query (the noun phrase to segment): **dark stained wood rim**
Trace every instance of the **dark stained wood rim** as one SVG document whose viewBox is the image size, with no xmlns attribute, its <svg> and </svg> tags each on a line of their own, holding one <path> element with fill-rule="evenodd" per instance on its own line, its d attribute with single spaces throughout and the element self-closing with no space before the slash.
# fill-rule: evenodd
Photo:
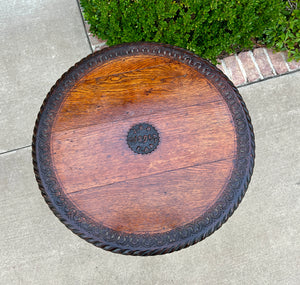
<svg viewBox="0 0 300 285">
<path fill-rule="evenodd" d="M 115 253 L 144 256 L 164 254 L 185 248 L 202 240 L 214 232 L 230 217 L 241 201 L 247 189 L 253 171 L 255 151 L 254 135 L 250 117 L 244 101 L 236 88 L 226 76 L 218 69 L 207 61 L 184 49 L 164 44 L 150 43 L 130 43 L 107 48 L 86 57 L 69 69 L 56 83 L 51 89 L 44 101 L 37 118 L 33 134 L 32 153 L 35 176 L 42 194 L 49 207 L 60 220 L 64 224 L 77 235 L 96 246 Z M 226 188 L 211 208 L 203 215 L 186 225 L 164 233 L 152 234 L 129 234 L 115 231 L 95 222 L 78 210 L 66 196 L 61 189 L 54 172 L 50 152 L 50 140 L 52 125 L 63 98 L 77 81 L 96 66 L 119 56 L 133 55 L 146 54 L 171 58 L 187 65 L 193 68 L 205 76 L 221 93 L 232 115 L 237 136 L 237 158 L 234 162 L 234 167 Z"/>
</svg>

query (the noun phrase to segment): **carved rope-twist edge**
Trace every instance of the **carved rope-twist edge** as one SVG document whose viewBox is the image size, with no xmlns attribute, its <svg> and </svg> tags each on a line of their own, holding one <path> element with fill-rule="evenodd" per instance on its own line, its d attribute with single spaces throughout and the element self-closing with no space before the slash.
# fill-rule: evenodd
<svg viewBox="0 0 300 285">
<path fill-rule="evenodd" d="M 200 59 L 204 63 L 221 77 L 232 89 L 239 100 L 247 120 L 250 136 L 250 144 L 251 148 L 248 169 L 243 185 L 241 185 L 241 191 L 239 191 L 237 199 L 230 208 L 228 213 L 220 219 L 218 217 L 218 222 L 206 232 L 198 236 L 194 236 L 191 240 L 187 241 L 179 242 L 175 245 L 171 246 L 166 246 L 161 248 L 145 250 L 136 249 L 126 249 L 118 247 L 102 241 L 96 240 L 83 232 L 71 223 L 70 223 L 68 218 L 66 218 L 58 211 L 57 206 L 53 205 L 45 189 L 40 176 L 37 163 L 36 148 L 36 136 L 41 116 L 52 93 L 61 82 L 63 82 L 70 71 L 75 69 L 83 63 L 88 61 L 91 58 L 95 56 L 95 54 L 91 54 L 77 63 L 66 72 L 62 76 L 51 89 L 47 95 L 40 109 L 35 125 L 33 135 L 32 151 L 33 165 L 36 179 L 42 194 L 46 202 L 55 215 L 59 218 L 61 222 L 76 234 L 82 238 L 96 246 L 115 253 L 119 253 L 127 255 L 137 255 L 142 256 L 164 254 L 179 250 L 190 246 L 202 240 L 221 227 L 222 224 L 226 222 L 236 209 L 244 196 L 249 184 L 253 170 L 255 153 L 254 154 L 255 146 L 253 129 L 249 113 L 243 100 L 237 89 L 229 79 L 225 75 L 206 60 Z M 132 48 L 143 48 L 155 47 L 175 49 L 175 51 L 184 53 L 197 58 L 197 56 L 183 49 L 161 44 L 145 43 L 138 43 L 129 45 L 125 44 L 117 46 L 119 47 L 125 47 L 132 46 Z M 105 51 L 113 49 L 115 47 L 105 48 Z M 103 51 L 99 51 L 98 54 L 102 52 Z M 204 75 L 208 77 L 206 73 Z"/>
</svg>

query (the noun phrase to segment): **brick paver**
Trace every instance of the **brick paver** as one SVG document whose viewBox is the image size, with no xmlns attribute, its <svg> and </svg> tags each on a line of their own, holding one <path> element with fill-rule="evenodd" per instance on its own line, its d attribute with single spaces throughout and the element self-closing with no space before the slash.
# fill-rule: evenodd
<svg viewBox="0 0 300 285">
<path fill-rule="evenodd" d="M 293 71 L 299 69 L 300 69 L 300 61 L 298 62 L 297 62 L 293 60 L 294 61 L 287 62 L 288 65 L 290 70 Z"/>
<path fill-rule="evenodd" d="M 287 64 L 283 57 L 281 52 L 274 53 L 273 50 L 269 49 L 267 49 L 267 53 L 277 74 L 283 74 L 289 72 Z"/>
<path fill-rule="evenodd" d="M 238 54 L 238 58 L 240 59 L 242 66 L 242 68 L 244 68 L 246 75 L 247 82 L 253 82 L 258 80 L 261 79 L 260 72 L 257 68 L 255 63 L 253 59 L 252 58 L 253 56 L 251 51 L 246 51 L 248 52 L 242 52 Z"/>
<path fill-rule="evenodd" d="M 300 61 L 296 62 L 295 60 L 289 61 L 287 61 L 287 52 L 283 52 L 282 55 L 283 53 L 284 58 L 287 63 L 290 70 L 290 71 L 294 71 L 295 70 L 300 69 Z"/>
<path fill-rule="evenodd" d="M 224 74 L 226 73 L 222 65 L 222 63 L 220 63 L 216 65 L 217 68 L 221 70 Z"/>
<path fill-rule="evenodd" d="M 88 34 L 88 38 L 90 42 L 93 52 L 100 50 L 107 46 L 105 40 L 102 40 L 92 35 L 93 34 L 89 32 L 90 26 L 85 20 L 85 27 Z"/>
<path fill-rule="evenodd" d="M 238 86 L 246 83 L 246 80 L 239 65 L 235 55 L 233 55 L 223 59 L 224 62 L 226 67 L 226 74 L 233 83 Z"/>
<path fill-rule="evenodd" d="M 253 55 L 258 66 L 263 77 L 263 78 L 267 78 L 275 75 L 270 64 L 266 55 L 265 50 L 264 48 L 258 48 L 253 50 Z"/>
</svg>

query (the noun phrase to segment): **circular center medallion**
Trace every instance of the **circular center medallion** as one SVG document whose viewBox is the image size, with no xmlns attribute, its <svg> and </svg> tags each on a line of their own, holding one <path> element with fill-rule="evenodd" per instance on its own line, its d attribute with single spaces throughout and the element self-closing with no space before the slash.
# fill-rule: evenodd
<svg viewBox="0 0 300 285">
<path fill-rule="evenodd" d="M 133 152 L 140 154 L 146 154 L 150 153 L 156 149 L 159 143 L 159 135 L 157 131 L 152 125 L 145 123 L 140 123 L 136 125 L 135 125 L 130 129 L 128 133 L 127 140 L 128 145 Z"/>
</svg>

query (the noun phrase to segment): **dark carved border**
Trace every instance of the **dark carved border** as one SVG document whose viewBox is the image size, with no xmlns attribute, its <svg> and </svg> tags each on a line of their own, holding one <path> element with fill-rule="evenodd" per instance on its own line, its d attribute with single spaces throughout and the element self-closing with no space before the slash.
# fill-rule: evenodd
<svg viewBox="0 0 300 285">
<path fill-rule="evenodd" d="M 47 95 L 42 105 L 35 124 L 32 146 L 32 153 L 35 176 L 43 196 L 49 206 L 56 216 L 70 229 L 82 238 L 98 247 L 117 253 L 146 256 L 169 253 L 187 247 L 204 239 L 220 227 L 231 215 L 237 207 L 246 192 L 253 170 L 255 152 L 254 135 L 250 117 L 244 102 L 238 91 L 223 73 L 207 61 L 186 50 L 168 45 L 153 43 L 133 43 L 110 47 L 90 55 L 71 67 L 55 84 Z M 138 54 L 145 54 L 168 57 L 188 65 L 207 77 L 214 86 L 220 91 L 228 105 L 232 115 L 237 135 L 237 156 L 230 180 L 221 196 L 206 213 L 189 224 L 164 233 L 147 235 L 148 234 L 128 234 L 114 231 L 96 223 L 78 210 L 64 194 L 59 185 L 52 166 L 50 151 L 50 140 L 52 125 L 60 105 L 65 96 L 77 80 L 84 76 L 96 66 L 117 57 Z"/>
</svg>

